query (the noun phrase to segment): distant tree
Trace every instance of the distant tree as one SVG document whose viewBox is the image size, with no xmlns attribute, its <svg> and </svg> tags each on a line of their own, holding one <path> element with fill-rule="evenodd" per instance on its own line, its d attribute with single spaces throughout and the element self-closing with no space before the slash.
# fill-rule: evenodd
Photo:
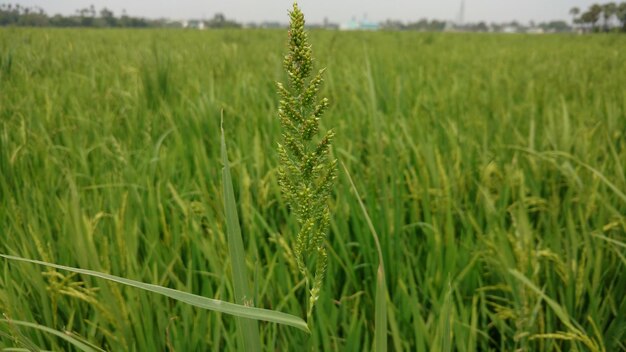
<svg viewBox="0 0 626 352">
<path fill-rule="evenodd" d="M 622 27 L 621 28 L 623 32 L 626 32 L 626 2 L 621 2 L 617 8 L 616 14 L 618 19 L 621 23 Z"/>
<path fill-rule="evenodd" d="M 381 29 L 386 30 L 400 30 L 405 29 L 405 26 L 401 21 L 388 19 L 385 22 L 381 23 Z"/>
<path fill-rule="evenodd" d="M 489 28 L 485 22 L 480 22 L 476 25 L 475 29 L 476 31 L 481 32 L 488 32 L 489 30 Z"/>
<path fill-rule="evenodd" d="M 73 16 L 68 16 L 68 17 L 57 14 L 50 18 L 49 22 L 51 26 L 60 27 L 75 27 L 80 26 L 80 22 L 77 17 Z"/>
<path fill-rule="evenodd" d="M 429 30 L 429 26 L 430 26 L 428 19 L 423 18 L 416 22 L 414 22 L 407 24 L 406 28 L 412 30 L 425 31 Z"/>
<path fill-rule="evenodd" d="M 615 15 L 617 11 L 617 7 L 616 3 L 613 2 L 609 2 L 609 3 L 602 5 L 602 9 L 604 22 L 604 29 L 605 31 L 609 31 L 609 20 Z"/>
<path fill-rule="evenodd" d="M 538 26 L 541 28 L 545 31 L 548 32 L 553 32 L 558 33 L 567 32 L 571 31 L 571 28 L 566 21 L 559 20 L 561 21 L 551 21 L 546 23 L 542 23 Z"/>
<path fill-rule="evenodd" d="M 48 25 L 48 18 L 42 8 L 38 7 L 25 7 L 18 4 L 14 6 L 10 4 L 0 4 L 0 25 L 5 26 L 9 25 L 24 26 L 44 26 Z"/>
<path fill-rule="evenodd" d="M 213 21 L 217 23 L 222 23 L 226 21 L 224 14 L 220 13 L 216 13 L 214 16 Z"/>
<path fill-rule="evenodd" d="M 446 21 L 432 20 L 429 26 L 429 30 L 432 31 L 442 31 L 444 30 L 446 26 Z"/>
<path fill-rule="evenodd" d="M 91 12 L 90 8 L 84 8 L 80 10 L 78 10 L 78 11 L 80 15 L 80 20 L 81 26 L 88 27 L 90 27 L 94 25 L 94 17 L 96 16 L 91 16 Z"/>
<path fill-rule="evenodd" d="M 576 7 L 574 7 L 570 9 L 569 13 L 572 17 L 572 25 L 575 26 L 578 22 L 579 21 L 577 17 L 580 13 L 580 8 Z"/>
<path fill-rule="evenodd" d="M 120 26 L 123 27 L 129 27 L 130 25 L 130 16 L 128 16 L 126 10 L 124 9 L 122 9 L 122 14 L 120 19 L 119 20 Z"/>
<path fill-rule="evenodd" d="M 100 12 L 100 16 L 106 26 L 110 27 L 114 27 L 117 26 L 117 20 L 115 17 L 113 12 L 105 7 L 105 8 L 101 9 Z"/>
<path fill-rule="evenodd" d="M 45 13 L 40 12 L 35 9 L 25 8 L 23 13 L 19 17 L 17 24 L 21 26 L 36 27 L 48 26 L 48 18 Z"/>
<path fill-rule="evenodd" d="M 504 25 L 502 23 L 498 23 L 492 22 L 490 25 L 491 30 L 494 32 L 502 32 Z"/>
<path fill-rule="evenodd" d="M 75 11 L 75 15 L 67 16 L 63 16 L 59 14 L 49 17 L 41 7 L 28 7 L 18 4 L 14 5 L 10 4 L 0 4 L 0 26 L 44 26 L 67 27 L 109 27 L 118 26 L 137 27 L 164 26 L 168 24 L 168 21 L 158 20 L 148 20 L 141 18 L 126 16 L 125 11 L 121 19 L 116 18 L 111 10 L 104 8 L 97 13 L 93 5 Z"/>
<path fill-rule="evenodd" d="M 221 13 L 216 13 L 212 19 L 206 22 L 206 26 L 210 28 L 238 28 L 242 26 L 238 23 L 234 21 L 226 19 L 225 15 Z"/>
<path fill-rule="evenodd" d="M 581 22 L 586 25 L 589 30 L 595 31 L 598 22 L 603 11 L 602 6 L 597 4 L 593 4 L 588 10 L 581 15 Z"/>
</svg>

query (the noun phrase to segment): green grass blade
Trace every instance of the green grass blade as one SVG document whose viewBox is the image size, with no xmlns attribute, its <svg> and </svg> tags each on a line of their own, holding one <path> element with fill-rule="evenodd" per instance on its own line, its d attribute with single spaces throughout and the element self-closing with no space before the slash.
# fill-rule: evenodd
<svg viewBox="0 0 626 352">
<path fill-rule="evenodd" d="M 510 149 L 518 150 L 535 156 L 548 161 L 554 161 L 548 157 L 553 156 L 562 157 L 572 161 L 582 166 L 587 169 L 591 172 L 597 177 L 606 185 L 621 199 L 626 203 L 626 194 L 622 191 L 601 172 L 595 168 L 590 165 L 567 153 L 557 151 L 543 152 L 538 152 L 521 147 L 515 146 L 509 146 Z"/>
<path fill-rule="evenodd" d="M 377 271 L 377 280 L 375 312 L 375 347 L 377 352 L 383 352 L 387 351 L 387 292 L 384 268 L 383 261 L 382 263 L 382 256 Z"/>
<path fill-rule="evenodd" d="M 222 175 L 223 182 L 224 202 L 228 240 L 229 253 L 232 267 L 233 283 L 236 303 L 248 306 L 253 306 L 253 294 L 247 280 L 247 272 L 245 262 L 245 254 L 234 193 L 223 127 L 221 125 L 221 155 L 223 164 Z M 258 329 L 258 325 L 256 321 L 248 319 L 238 318 L 239 330 L 238 328 L 239 342 L 245 351 L 260 351 L 261 342 Z M 222 112 L 222 125 L 223 123 L 223 110 Z"/>
<path fill-rule="evenodd" d="M 35 352 L 42 350 L 36 344 L 27 337 L 23 335 L 19 328 L 15 324 L 11 324 L 11 320 L 6 320 L 9 326 L 10 333 L 8 334 L 1 331 L 0 337 L 8 338 L 10 340 L 18 346 L 22 346 L 30 352 L 36 351 Z"/>
<path fill-rule="evenodd" d="M 607 237 L 603 235 L 597 234 L 593 234 L 593 236 L 601 239 L 610 243 L 621 247 L 626 249 L 626 243 L 621 242 L 617 240 Z"/>
<path fill-rule="evenodd" d="M 376 231 L 365 206 L 362 201 L 359 193 L 344 163 L 341 164 L 348 178 L 352 188 L 356 196 L 368 225 L 376 244 L 379 260 L 379 265 L 377 271 L 377 282 L 375 302 L 375 351 L 379 352 L 383 352 L 387 351 L 387 290 L 385 276 L 384 262 L 380 242 Z"/>
<path fill-rule="evenodd" d="M 282 324 L 298 328 L 304 331 L 309 332 L 306 322 L 301 318 L 288 314 L 261 308 L 249 307 L 241 305 L 200 296 L 169 288 L 128 279 L 112 275 L 90 270 L 76 268 L 13 256 L 0 254 L 1 257 L 11 260 L 26 262 L 91 276 L 119 283 L 162 295 L 197 307 L 240 317 Z"/>
<path fill-rule="evenodd" d="M 542 298 L 566 327 L 570 330 L 568 338 L 570 338 L 572 334 L 576 340 L 582 342 L 590 351 L 604 351 L 604 349 L 599 347 L 598 343 L 586 334 L 586 332 L 582 329 L 578 327 L 581 325 L 568 315 L 568 311 L 556 301 L 545 294 L 540 288 L 535 285 L 525 276 L 520 272 L 514 269 L 509 269 L 510 274 L 512 275 Z M 555 333 L 551 334 L 546 334 L 556 338 L 564 335 L 560 333 Z"/>
<path fill-rule="evenodd" d="M 68 342 L 73 345 L 81 351 L 89 352 L 104 351 L 101 349 L 92 347 L 81 341 L 71 336 L 69 332 L 63 332 L 41 325 L 23 321 L 15 320 L 4 319 L 0 319 L 0 322 L 6 323 L 11 325 L 22 326 L 31 328 L 35 329 L 54 335 Z"/>
<path fill-rule="evenodd" d="M 442 326 L 441 333 L 441 352 L 448 352 L 452 351 L 452 336 L 451 324 L 452 314 L 451 303 L 452 289 L 451 284 L 452 283 L 448 282 L 448 290 L 446 293 L 444 300 L 441 317 L 440 316 Z"/>
<path fill-rule="evenodd" d="M 566 327 L 577 334 L 581 334 L 580 330 L 572 324 L 571 320 L 565 309 L 559 305 L 556 301 L 546 295 L 540 288 L 535 285 L 525 276 L 520 272 L 514 269 L 510 269 L 509 271 L 514 277 L 536 293 L 538 295 L 550 306 L 556 315 Z"/>
</svg>

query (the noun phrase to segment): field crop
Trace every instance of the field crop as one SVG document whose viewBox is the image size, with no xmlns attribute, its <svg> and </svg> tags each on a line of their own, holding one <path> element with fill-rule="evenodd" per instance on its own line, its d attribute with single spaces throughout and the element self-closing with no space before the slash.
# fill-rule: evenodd
<svg viewBox="0 0 626 352">
<path fill-rule="evenodd" d="M 312 31 L 309 36 L 315 55 L 314 69 L 327 68 L 321 95 L 331 100 L 320 127 L 336 131 L 331 154 L 348 168 L 380 239 L 388 290 L 388 347 L 395 351 L 626 351 L 626 37 L 618 35 L 561 36 Z M 224 126 L 255 306 L 306 317 L 305 285 L 291 248 L 298 226 L 280 195 L 276 146 L 281 139 L 276 82 L 288 81 L 281 64 L 287 47 L 285 30 L 234 30 L 230 31 L 1 29 L 0 42 L 0 253 L 99 271 L 234 303 L 224 215 L 220 152 L 220 112 L 224 110 Z M 0 259 L 0 348 L 16 347 L 67 350 L 74 348 L 60 337 L 18 322 L 37 324 L 60 331 L 68 331 L 96 346 L 110 351 L 219 351 L 237 349 L 236 320 L 231 316 L 195 308 L 156 295 L 82 275 Z M 340 166 L 331 204 L 327 273 L 313 315 L 311 334 L 286 326 L 259 322 L 263 350 L 363 351 L 372 349 L 378 252 L 355 193 Z"/>
</svg>

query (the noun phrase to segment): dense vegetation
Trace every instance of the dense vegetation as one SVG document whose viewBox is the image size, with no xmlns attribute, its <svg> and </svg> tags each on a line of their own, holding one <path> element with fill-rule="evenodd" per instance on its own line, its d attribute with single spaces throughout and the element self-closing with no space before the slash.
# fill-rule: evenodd
<svg viewBox="0 0 626 352">
<path fill-rule="evenodd" d="M 331 99 L 321 130 L 332 126 L 336 133 L 333 155 L 350 170 L 381 239 L 389 290 L 388 341 L 391 350 L 443 350 L 449 345 L 455 351 L 626 351 L 626 184 L 626 38 L 619 36 L 515 36 L 394 32 L 352 33 L 312 32 L 316 68 L 327 67 L 322 95 Z M 286 43 L 285 31 L 166 31 L 2 29 L 0 41 L 0 252 L 101 271 L 234 302 L 224 224 L 219 154 L 219 114 L 222 108 L 248 261 L 258 306 L 306 316 L 304 284 L 289 245 L 298 231 L 296 222 L 289 216 L 278 187 L 276 144 L 281 139 L 275 81 L 287 81 L 281 65 Z M 81 275 L 1 260 L 0 310 L 8 319 L 31 322 L 63 331 L 68 330 L 109 351 L 222 350 L 236 348 L 235 318 L 205 311 L 153 295 Z M 294 328 L 261 322 L 261 336 L 267 350 L 294 350 L 309 342 L 314 350 L 365 351 L 372 346 L 377 252 L 357 200 L 342 171 L 334 192 L 328 244 L 328 273 L 315 308 L 311 336 Z M 42 331 L 0 320 L 0 347 L 37 346 L 55 351 L 71 348 L 63 340 Z"/>
<path fill-rule="evenodd" d="M 601 32 L 617 31 L 626 32 L 626 2 L 617 3 L 615 2 L 608 2 L 610 3 L 600 4 L 595 3 L 589 6 L 587 10 L 583 12 L 577 7 L 573 7 L 570 11 L 570 13 L 573 17 L 573 22 L 584 29 L 596 32 Z"/>
<path fill-rule="evenodd" d="M 187 21 L 163 18 L 159 19 L 149 19 L 140 17 L 130 16 L 125 12 L 120 15 L 105 7 L 98 11 L 93 4 L 85 8 L 77 9 L 73 15 L 49 15 L 44 8 L 23 6 L 19 4 L 2 3 L 0 7 L 0 26 L 53 27 L 84 27 L 107 28 L 126 27 L 135 28 L 158 27 L 219 28 L 238 28 L 242 27 L 255 28 L 272 28 L 285 27 L 281 24 L 276 22 L 249 23 L 243 24 L 227 18 L 224 14 L 216 13 L 211 19 L 205 20 L 196 19 Z M 380 23 L 380 28 L 386 30 L 408 30 L 438 32 L 448 30 L 471 32 L 499 32 L 508 31 L 523 32 L 540 30 L 551 33 L 570 32 L 574 30 L 586 32 L 626 32 L 626 2 L 611 2 L 602 4 L 595 3 L 589 6 L 587 10 L 583 11 L 578 7 L 571 8 L 569 12 L 572 25 L 562 19 L 536 23 L 532 21 L 527 25 L 514 21 L 507 23 L 488 23 L 484 21 L 473 23 L 453 23 L 443 20 L 422 18 L 418 20 L 405 22 L 397 20 L 389 19 Z M 316 28 L 339 29 L 339 24 L 326 22 L 322 24 L 312 24 Z"/>
<path fill-rule="evenodd" d="M 112 10 L 105 7 L 99 10 L 96 9 L 94 5 L 84 8 L 76 10 L 74 15 L 64 15 L 58 14 L 52 15 L 48 15 L 44 9 L 40 7 L 29 7 L 18 4 L 0 4 L 0 26 L 50 27 L 62 27 L 64 28 L 73 27 L 117 28 L 121 27 L 132 28 L 165 27 L 181 27 L 184 23 L 166 19 L 150 19 L 128 15 L 125 11 L 118 17 Z M 242 25 L 227 18 L 222 14 L 217 13 L 211 20 L 193 20 L 190 26 L 196 28 L 202 23 L 202 28 L 238 28 Z"/>
</svg>

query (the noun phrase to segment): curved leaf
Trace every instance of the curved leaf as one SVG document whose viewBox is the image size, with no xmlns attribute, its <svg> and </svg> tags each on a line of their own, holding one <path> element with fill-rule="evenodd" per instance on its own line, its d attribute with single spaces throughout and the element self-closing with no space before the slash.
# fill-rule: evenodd
<svg viewBox="0 0 626 352">
<path fill-rule="evenodd" d="M 0 254 L 1 257 L 11 260 L 26 262 L 96 277 L 149 291 L 204 309 L 215 311 L 240 317 L 277 323 L 295 327 L 304 331 L 309 332 L 307 325 L 304 320 L 296 316 L 276 311 L 265 309 L 245 306 L 204 297 L 169 288 L 128 279 L 112 275 L 90 270 L 76 268 L 13 256 Z"/>
</svg>

